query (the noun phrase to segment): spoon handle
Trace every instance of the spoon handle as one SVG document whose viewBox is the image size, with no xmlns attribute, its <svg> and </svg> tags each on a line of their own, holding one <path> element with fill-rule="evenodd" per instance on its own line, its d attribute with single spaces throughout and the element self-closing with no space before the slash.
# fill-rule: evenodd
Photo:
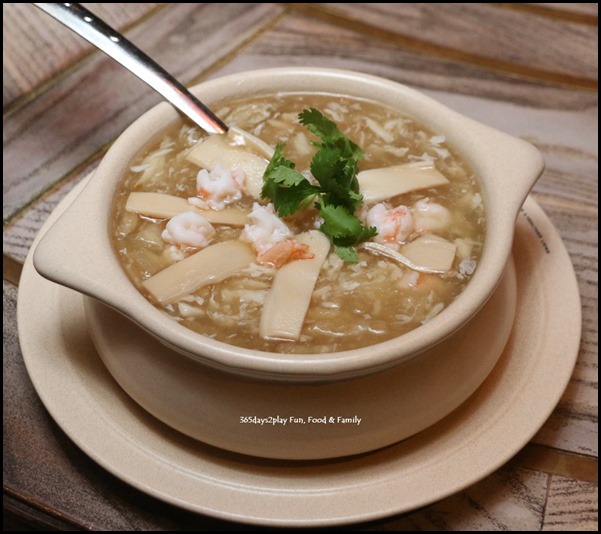
<svg viewBox="0 0 601 534">
<path fill-rule="evenodd" d="M 36 6 L 50 15 L 91 43 L 118 62 L 153 88 L 172 104 L 209 134 L 221 134 L 228 131 L 228 127 L 210 110 L 203 104 L 172 76 L 153 60 L 114 29 L 78 3 L 35 3 Z"/>
</svg>

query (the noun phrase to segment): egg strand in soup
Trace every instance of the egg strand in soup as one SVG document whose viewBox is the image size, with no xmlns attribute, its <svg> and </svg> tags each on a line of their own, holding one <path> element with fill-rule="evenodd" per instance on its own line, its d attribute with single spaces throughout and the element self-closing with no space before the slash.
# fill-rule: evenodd
<svg viewBox="0 0 601 534">
<path fill-rule="evenodd" d="M 430 132 L 409 117 L 379 103 L 332 95 L 285 94 L 251 98 L 222 105 L 218 112 L 227 124 L 234 125 L 227 136 L 206 136 L 189 123 L 177 123 L 134 159 L 114 198 L 113 246 L 129 278 L 150 301 L 179 323 L 202 334 L 233 345 L 274 352 L 333 352 L 371 345 L 404 334 L 436 316 L 462 291 L 478 264 L 485 228 L 484 212 L 476 177 L 440 135 Z M 311 108 L 320 109 L 328 126 L 330 119 L 346 140 L 363 150 L 363 158 L 354 158 L 355 169 L 340 172 L 346 160 L 317 154 L 328 140 L 298 122 L 299 113 Z M 353 201 L 340 200 L 337 187 L 345 180 L 357 183 Z M 282 209 L 293 197 L 295 209 Z M 327 160 L 336 172 L 327 173 Z"/>
</svg>

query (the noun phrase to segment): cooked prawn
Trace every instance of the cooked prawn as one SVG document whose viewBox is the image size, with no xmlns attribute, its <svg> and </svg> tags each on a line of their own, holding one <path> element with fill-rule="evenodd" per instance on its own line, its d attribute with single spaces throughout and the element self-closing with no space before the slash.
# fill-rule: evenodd
<svg viewBox="0 0 601 534">
<path fill-rule="evenodd" d="M 296 241 L 292 239 L 287 239 L 279 243 L 262 253 L 258 255 L 258 259 L 261 264 L 266 264 L 275 267 L 279 267 L 291 261 L 301 259 L 311 259 L 315 256 L 310 251 L 308 245 Z"/>
<path fill-rule="evenodd" d="M 263 206 L 255 202 L 252 210 L 248 216 L 251 223 L 246 225 L 240 239 L 251 243 L 259 255 L 274 247 L 276 244 L 285 240 L 292 236 L 292 233 L 288 227 L 275 213 L 274 206 L 270 203 Z"/>
<path fill-rule="evenodd" d="M 210 242 L 214 236 L 216 231 L 208 220 L 203 216 L 193 211 L 188 211 L 177 215 L 170 219 L 161 235 L 164 241 L 178 246 L 201 248 L 206 247 Z"/>
<path fill-rule="evenodd" d="M 395 248 L 406 241 L 414 231 L 414 226 L 413 217 L 409 208 L 403 205 L 393 208 L 389 207 L 387 203 L 378 203 L 369 209 L 365 217 L 367 225 L 376 227 L 378 234 L 372 239 L 376 242 Z"/>
<path fill-rule="evenodd" d="M 242 196 L 243 185 L 245 180 L 245 175 L 244 171 L 237 169 L 231 171 L 225 168 L 220 164 L 216 164 L 210 172 L 205 169 L 199 171 L 196 182 L 197 187 L 198 201 L 194 197 L 188 201 L 198 207 L 204 207 L 203 204 L 212 209 L 224 209 L 227 205 L 239 200 Z"/>
<path fill-rule="evenodd" d="M 250 242 L 257 253 L 259 263 L 278 267 L 290 261 L 297 259 L 309 259 L 314 257 L 307 246 L 292 239 L 292 233 L 284 221 L 277 216 L 272 203 L 263 206 L 255 202 L 252 210 L 248 217 L 252 224 L 246 224 L 240 238 L 245 241 Z"/>
</svg>

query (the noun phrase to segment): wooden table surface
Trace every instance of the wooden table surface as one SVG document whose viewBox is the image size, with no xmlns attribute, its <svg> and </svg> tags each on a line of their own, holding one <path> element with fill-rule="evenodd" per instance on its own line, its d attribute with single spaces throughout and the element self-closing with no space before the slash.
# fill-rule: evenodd
<svg viewBox="0 0 601 534">
<path fill-rule="evenodd" d="M 86 4 L 93 11 L 122 30 L 134 42 L 187 84 L 242 70 L 295 65 L 345 68 L 378 75 L 418 88 L 463 113 L 534 143 L 545 154 L 546 170 L 532 192 L 564 239 L 577 275 L 583 310 L 583 333 L 576 368 L 559 405 L 531 442 L 503 467 L 459 494 L 406 514 L 356 526 L 356 530 L 598 530 L 597 321 L 597 196 L 598 4 L 202 4 L 186 4 Z M 3 4 L 4 214 L 4 351 L 4 497 L 5 529 L 194 530 L 252 528 L 187 512 L 149 497 L 125 484 L 92 461 L 62 432 L 45 410 L 31 384 L 20 353 L 15 311 L 20 269 L 35 234 L 60 199 L 83 177 L 93 170 L 109 145 L 130 122 L 161 99 L 144 84 L 30 4 Z"/>
</svg>

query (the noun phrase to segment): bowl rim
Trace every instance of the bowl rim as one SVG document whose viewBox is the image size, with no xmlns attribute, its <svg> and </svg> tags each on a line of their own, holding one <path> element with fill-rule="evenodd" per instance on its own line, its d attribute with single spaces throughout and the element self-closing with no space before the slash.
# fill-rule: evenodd
<svg viewBox="0 0 601 534">
<path fill-rule="evenodd" d="M 49 269 L 50 244 L 44 247 L 46 241 L 52 241 L 52 229 L 46 234 L 34 256 L 35 267 L 42 275 L 101 300 L 129 317 L 169 347 L 186 356 L 216 368 L 252 377 L 279 380 L 319 381 L 349 378 L 379 371 L 402 363 L 444 340 L 469 320 L 486 302 L 498 284 L 510 253 L 517 213 L 531 186 L 542 171 L 541 155 L 529 144 L 467 118 L 420 92 L 393 81 L 359 72 L 307 67 L 284 67 L 241 72 L 210 80 L 190 89 L 210 107 L 217 100 L 252 91 L 265 93 L 313 91 L 346 94 L 370 90 L 365 97 L 371 100 L 401 103 L 405 106 L 414 105 L 408 113 L 443 134 L 490 189 L 483 192 L 487 220 L 484 247 L 480 262 L 486 269 L 478 268 L 462 293 L 444 310 L 425 324 L 401 336 L 370 346 L 338 352 L 291 354 L 267 352 L 230 345 L 199 334 L 172 320 L 148 301 L 129 280 L 114 253 L 109 236 L 112 201 L 123 168 L 154 135 L 159 124 L 164 128 L 179 116 L 171 105 L 162 103 L 147 111 L 120 135 L 102 160 L 93 177 L 65 214 L 62 232 L 83 216 L 98 217 L 102 224 L 94 231 L 103 252 L 110 250 L 112 258 L 104 258 L 101 265 L 110 271 L 109 284 L 117 286 L 110 299 L 102 280 L 80 279 L 75 269 L 67 268 L 57 274 L 56 258 L 53 269 Z M 530 177 L 526 185 L 517 188 L 518 179 L 499 185 L 493 177 L 512 171 Z M 503 193 L 512 197 L 501 209 L 491 199 Z M 500 164 L 511 154 L 514 159 L 517 151 L 521 165 Z M 491 143 L 500 145 L 499 154 L 490 148 Z M 322 88 L 334 86 L 339 89 L 328 91 Z M 56 233 L 61 233 L 59 219 Z M 111 209 L 103 209 L 107 202 Z M 293 86 L 298 89 L 280 89 Z"/>
</svg>

